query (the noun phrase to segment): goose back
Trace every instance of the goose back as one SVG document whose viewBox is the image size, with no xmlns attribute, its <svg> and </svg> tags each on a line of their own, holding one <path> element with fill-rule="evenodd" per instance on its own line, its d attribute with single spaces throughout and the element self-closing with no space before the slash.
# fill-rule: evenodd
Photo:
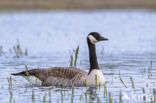
<svg viewBox="0 0 156 103">
<path fill-rule="evenodd" d="M 83 78 L 81 77 L 88 75 L 87 72 L 84 71 L 76 68 L 68 67 L 51 67 L 53 68 L 41 69 L 33 69 L 28 71 L 24 71 L 19 73 L 13 74 L 11 75 L 16 75 L 27 76 L 27 73 L 29 77 L 33 77 L 32 76 L 37 78 L 38 79 L 42 82 L 41 85 L 44 86 L 52 86 L 50 85 L 57 86 L 70 86 L 74 85 L 79 86 L 83 85 L 84 83 L 81 79 Z M 32 83 L 29 79 L 28 81 L 30 81 Z"/>
</svg>

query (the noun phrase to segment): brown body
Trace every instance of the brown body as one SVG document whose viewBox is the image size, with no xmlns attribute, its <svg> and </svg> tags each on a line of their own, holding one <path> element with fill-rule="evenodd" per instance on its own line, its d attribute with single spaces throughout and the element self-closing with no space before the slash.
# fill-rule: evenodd
<svg viewBox="0 0 156 103">
<path fill-rule="evenodd" d="M 11 74 L 14 75 L 29 76 L 34 76 L 42 82 L 41 86 L 52 86 L 50 85 L 57 86 L 83 86 L 85 82 L 86 81 L 81 80 L 84 79 L 81 77 L 89 75 L 87 73 L 87 72 L 81 70 L 76 68 L 66 67 L 51 67 L 53 68 L 41 69 L 34 69 L 27 71 L 25 71 L 18 73 Z"/>
</svg>

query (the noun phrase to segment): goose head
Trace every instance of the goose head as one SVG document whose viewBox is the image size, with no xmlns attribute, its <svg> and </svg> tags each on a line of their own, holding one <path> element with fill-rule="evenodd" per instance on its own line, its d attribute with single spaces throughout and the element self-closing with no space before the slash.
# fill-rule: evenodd
<svg viewBox="0 0 156 103">
<path fill-rule="evenodd" d="M 88 43 L 91 44 L 89 43 L 93 44 L 98 43 L 96 42 L 103 41 L 108 40 L 108 39 L 102 36 L 97 32 L 92 32 L 88 34 L 87 39 Z"/>
</svg>

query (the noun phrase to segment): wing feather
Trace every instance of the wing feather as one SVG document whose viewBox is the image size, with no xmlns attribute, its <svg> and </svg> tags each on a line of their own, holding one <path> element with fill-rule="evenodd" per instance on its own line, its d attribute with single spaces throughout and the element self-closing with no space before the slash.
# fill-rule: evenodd
<svg viewBox="0 0 156 103">
<path fill-rule="evenodd" d="M 84 71 L 76 68 L 66 67 L 50 67 L 52 68 L 42 69 L 33 69 L 28 71 L 24 71 L 19 73 L 15 73 L 12 75 L 24 75 L 26 76 L 28 72 L 28 75 L 32 75 L 36 77 L 40 80 L 42 81 L 42 85 L 44 86 L 48 86 L 52 85 L 57 86 L 63 85 L 61 86 L 72 86 L 74 84 L 83 84 L 79 82 L 81 81 L 80 80 L 83 75 L 87 75 L 87 72 Z"/>
</svg>

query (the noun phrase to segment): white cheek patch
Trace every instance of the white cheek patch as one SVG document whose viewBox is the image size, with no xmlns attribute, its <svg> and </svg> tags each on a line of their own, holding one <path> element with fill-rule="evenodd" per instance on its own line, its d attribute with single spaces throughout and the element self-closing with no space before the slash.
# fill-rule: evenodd
<svg viewBox="0 0 156 103">
<path fill-rule="evenodd" d="M 89 38 L 91 43 L 94 44 L 97 42 L 99 41 L 95 39 L 96 38 L 91 35 L 89 35 L 88 38 Z"/>
</svg>

